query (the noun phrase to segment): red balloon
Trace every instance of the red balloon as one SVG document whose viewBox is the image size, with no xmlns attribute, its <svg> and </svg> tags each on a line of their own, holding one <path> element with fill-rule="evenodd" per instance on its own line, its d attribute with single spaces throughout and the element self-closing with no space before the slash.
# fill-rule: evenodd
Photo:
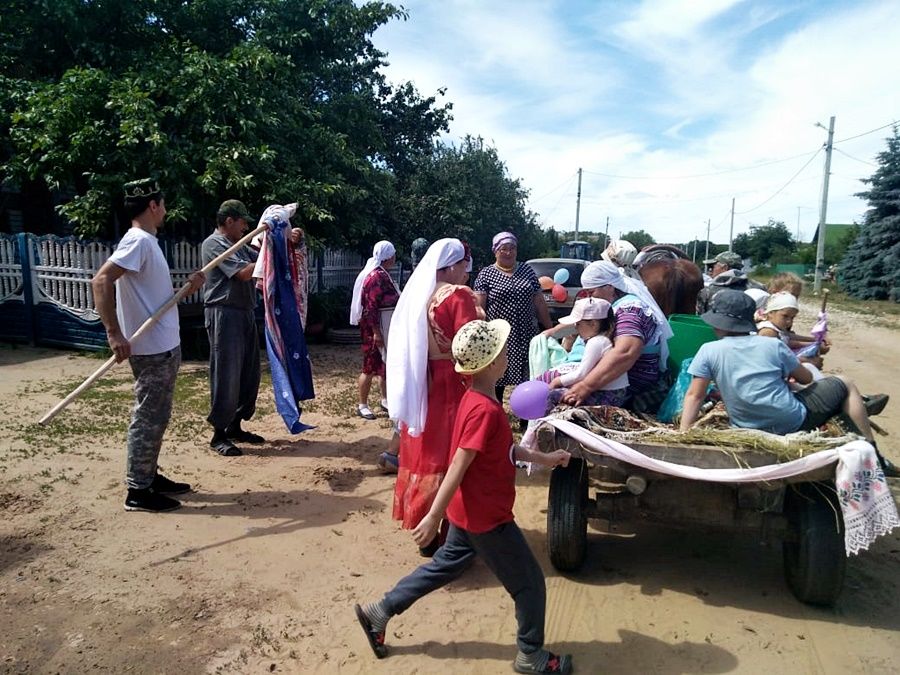
<svg viewBox="0 0 900 675">
<path fill-rule="evenodd" d="M 553 279 L 548 276 L 542 276 L 538 279 L 542 290 L 548 291 L 552 289 L 554 285 Z"/>
<path fill-rule="evenodd" d="M 563 302 L 568 298 L 568 293 L 564 286 L 559 284 L 555 284 L 552 289 L 551 295 L 554 300 L 558 302 Z"/>
</svg>

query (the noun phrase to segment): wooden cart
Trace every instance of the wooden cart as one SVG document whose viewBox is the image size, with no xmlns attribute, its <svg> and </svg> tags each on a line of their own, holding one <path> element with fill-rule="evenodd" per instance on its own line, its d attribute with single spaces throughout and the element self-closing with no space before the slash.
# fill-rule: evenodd
<svg viewBox="0 0 900 675">
<path fill-rule="evenodd" d="M 730 484 L 684 479 L 649 471 L 587 448 L 549 424 L 538 431 L 538 445 L 542 450 L 565 449 L 573 455 L 568 467 L 556 467 L 551 474 L 548 502 L 547 537 L 551 563 L 562 572 L 575 570 L 585 561 L 588 519 L 601 519 L 613 525 L 644 521 L 685 528 L 701 526 L 754 534 L 766 540 L 782 541 L 785 578 L 795 597 L 808 604 L 832 606 L 842 590 L 846 563 L 843 523 L 833 483 L 834 467 L 829 466 L 786 480 L 739 484 Z M 630 447 L 654 459 L 706 469 L 736 468 L 735 454 L 704 446 L 628 443 Z M 742 466 L 757 467 L 775 463 L 775 457 L 766 451 L 740 451 Z"/>
</svg>

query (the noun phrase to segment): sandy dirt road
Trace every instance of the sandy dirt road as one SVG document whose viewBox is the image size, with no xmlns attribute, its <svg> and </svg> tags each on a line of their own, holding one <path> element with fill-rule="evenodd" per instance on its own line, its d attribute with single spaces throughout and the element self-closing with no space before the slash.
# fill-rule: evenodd
<svg viewBox="0 0 900 675">
<path fill-rule="evenodd" d="M 272 411 L 270 390 L 263 393 L 260 415 L 247 426 L 270 440 L 239 458 L 222 458 L 208 451 L 203 407 L 205 363 L 185 363 L 180 380 L 185 384 L 160 461 L 168 474 L 195 484 L 181 511 L 160 516 L 123 511 L 124 432 L 129 398 L 128 368 L 118 367 L 97 396 L 76 403 L 45 430 L 33 423 L 65 390 L 98 367 L 100 360 L 58 351 L 0 347 L 0 672 L 230 673 L 299 672 L 382 673 L 510 673 L 515 631 L 512 601 L 480 563 L 461 580 L 421 601 L 389 625 L 390 658 L 375 661 L 353 616 L 352 603 L 374 598 L 421 561 L 410 538 L 389 519 L 393 481 L 373 466 L 389 435 L 386 419 L 369 422 L 351 416 L 358 353 L 354 347 L 313 346 L 318 399 L 303 416 L 318 429 L 292 438 Z M 722 673 L 726 672 L 881 673 L 900 671 L 900 531 L 879 540 L 871 550 L 849 561 L 845 591 L 834 610 L 815 609 L 796 602 L 783 581 L 780 549 L 728 534 L 686 533 L 651 527 L 613 536 L 591 529 L 587 562 L 579 573 L 563 576 L 550 566 L 545 547 L 547 474 L 519 478 L 516 516 L 546 573 L 548 590 L 547 639 L 549 646 L 573 653 L 579 673 Z M 866 325 L 861 318 L 833 311 L 829 370 L 856 378 L 864 392 L 884 391 L 894 399 L 879 420 L 891 435 L 879 443 L 894 461 L 900 460 L 900 342 L 896 326 Z"/>
</svg>

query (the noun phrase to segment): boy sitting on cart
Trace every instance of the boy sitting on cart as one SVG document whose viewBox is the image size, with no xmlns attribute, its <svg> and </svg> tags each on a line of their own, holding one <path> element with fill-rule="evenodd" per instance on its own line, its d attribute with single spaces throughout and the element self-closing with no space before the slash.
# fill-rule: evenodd
<svg viewBox="0 0 900 675">
<path fill-rule="evenodd" d="M 840 376 L 832 376 L 813 382 L 811 373 L 801 365 L 797 357 L 783 342 L 749 334 L 757 329 L 753 320 L 756 307 L 752 298 L 743 292 L 724 289 L 713 296 L 708 311 L 700 317 L 715 330 L 719 340 L 702 345 L 689 367 L 692 380 L 685 397 L 680 429 L 686 432 L 696 420 L 710 381 L 715 381 L 733 426 L 758 429 L 777 434 L 814 430 L 841 413 L 851 421 L 855 428 L 876 450 L 886 477 L 899 477 L 900 471 L 878 451 L 861 396 L 853 382 Z M 785 380 L 789 377 L 808 387 L 792 393 Z"/>
</svg>

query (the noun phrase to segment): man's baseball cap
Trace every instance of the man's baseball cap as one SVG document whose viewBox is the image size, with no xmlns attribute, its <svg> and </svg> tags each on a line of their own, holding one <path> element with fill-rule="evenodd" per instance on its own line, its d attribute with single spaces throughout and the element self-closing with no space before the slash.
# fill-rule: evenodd
<svg viewBox="0 0 900 675">
<path fill-rule="evenodd" d="M 703 265 L 711 265 L 717 263 L 723 264 L 730 269 L 741 269 L 743 266 L 743 261 L 739 254 L 732 251 L 726 251 L 717 255 L 713 258 L 704 260 Z"/>
<path fill-rule="evenodd" d="M 223 202 L 220 206 L 216 214 L 223 217 L 231 217 L 237 219 L 243 219 L 249 222 L 253 220 L 246 206 L 241 201 L 232 199 Z"/>
</svg>

